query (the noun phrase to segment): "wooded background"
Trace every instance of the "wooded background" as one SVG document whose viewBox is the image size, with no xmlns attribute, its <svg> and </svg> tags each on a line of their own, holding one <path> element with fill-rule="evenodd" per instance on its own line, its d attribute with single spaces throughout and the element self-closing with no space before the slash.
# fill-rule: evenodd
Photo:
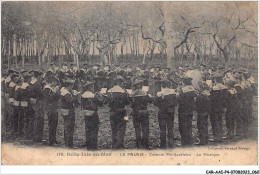
<svg viewBox="0 0 260 175">
<path fill-rule="evenodd" d="M 112 64 L 120 59 L 125 62 L 139 60 L 143 63 L 150 63 L 155 59 L 166 60 L 166 66 L 172 68 L 186 61 L 190 64 L 197 64 L 203 62 L 208 63 L 214 60 L 224 64 L 226 68 L 230 65 L 231 60 L 243 60 L 257 62 L 258 36 L 257 2 L 2 2 L 2 16 L 1 47 L 2 65 L 6 65 L 6 67 L 23 67 L 27 64 L 32 64 L 40 66 L 47 65 L 55 60 L 60 66 L 62 62 L 74 62 L 78 66 L 83 62 L 87 61 L 91 63 L 96 62 L 103 64 Z"/>
</svg>

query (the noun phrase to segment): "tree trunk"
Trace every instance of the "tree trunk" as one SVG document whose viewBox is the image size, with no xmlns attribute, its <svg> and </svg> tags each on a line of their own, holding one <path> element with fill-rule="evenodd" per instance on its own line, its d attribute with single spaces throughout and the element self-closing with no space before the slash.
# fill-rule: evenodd
<svg viewBox="0 0 260 175">
<path fill-rule="evenodd" d="M 138 39 L 139 35 L 137 33 L 136 40 L 136 55 L 137 59 L 140 53 L 139 52 L 139 40 Z"/>
<path fill-rule="evenodd" d="M 135 42 L 135 35 L 132 36 L 133 44 L 133 48 L 132 53 L 134 59 L 135 57 L 135 49 L 136 51 L 135 47 L 136 43 Z"/>
<path fill-rule="evenodd" d="M 154 50 L 155 50 L 156 44 L 157 43 L 153 42 L 150 54 L 150 64 L 153 60 Z"/>
<path fill-rule="evenodd" d="M 229 59 L 229 56 L 227 51 L 224 51 L 223 53 L 225 64 L 225 69 L 226 71 L 228 67 L 229 67 L 231 59 Z"/>
<path fill-rule="evenodd" d="M 41 55 L 38 55 L 38 65 L 41 66 Z"/>
<path fill-rule="evenodd" d="M 94 58 L 95 52 L 95 41 L 93 41 L 93 45 L 92 56 L 92 60 Z"/>
<path fill-rule="evenodd" d="M 117 61 L 117 44 L 115 44 L 114 47 L 114 59 L 116 63 Z"/>
<path fill-rule="evenodd" d="M 129 40 L 130 49 L 131 55 L 133 52 L 133 50 L 131 41 L 131 37 L 130 35 Z"/>
<path fill-rule="evenodd" d="M 167 39 L 166 42 L 167 48 L 166 52 L 167 50 L 167 67 L 171 69 L 172 69 L 174 65 L 175 67 L 175 63 L 176 63 L 174 58 L 175 56 L 174 52 L 174 47 L 172 39 Z M 165 14 L 164 13 L 165 27 L 165 38 L 170 38 L 171 34 L 171 20 L 172 18 L 170 14 L 169 7 L 168 8 L 167 3 L 164 3 L 164 6 L 163 6 Z M 173 65 L 172 62 L 172 58 L 173 60 Z"/>
</svg>

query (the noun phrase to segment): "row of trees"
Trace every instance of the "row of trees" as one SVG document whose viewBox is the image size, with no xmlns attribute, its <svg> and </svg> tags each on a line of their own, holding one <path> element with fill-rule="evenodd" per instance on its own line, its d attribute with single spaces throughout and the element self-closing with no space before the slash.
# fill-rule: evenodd
<svg viewBox="0 0 260 175">
<path fill-rule="evenodd" d="M 133 59 L 137 58 L 141 56 L 144 62 L 147 60 L 152 61 L 155 53 L 159 53 L 163 60 L 166 56 L 168 68 L 174 66 L 177 60 L 181 61 L 190 58 L 208 61 L 215 57 L 222 58 L 222 61 L 228 66 L 232 58 L 243 58 L 252 59 L 257 58 L 257 2 L 2 2 L 2 33 L 1 37 L 2 45 L 2 58 L 7 61 L 9 66 L 11 62 L 18 66 L 18 60 L 22 62 L 23 67 L 26 60 L 36 60 L 39 65 L 54 58 L 58 58 L 61 63 L 65 57 L 73 59 L 78 66 L 80 60 L 86 59 L 91 60 L 96 55 L 100 56 L 100 61 L 104 64 L 110 64 L 118 59 L 119 56 L 124 58 L 128 54 Z"/>
</svg>

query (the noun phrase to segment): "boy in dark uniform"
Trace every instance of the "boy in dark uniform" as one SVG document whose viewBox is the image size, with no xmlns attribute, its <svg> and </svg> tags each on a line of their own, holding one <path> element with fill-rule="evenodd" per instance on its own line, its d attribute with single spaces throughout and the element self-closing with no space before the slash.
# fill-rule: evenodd
<svg viewBox="0 0 260 175">
<path fill-rule="evenodd" d="M 222 122 L 222 116 L 225 105 L 225 100 L 227 91 L 227 87 L 223 84 L 223 75 L 221 74 L 216 73 L 214 76 L 214 84 L 210 93 L 210 102 L 211 100 L 210 107 L 210 118 L 213 134 L 214 139 L 210 141 L 218 142 L 221 142 L 222 140 L 223 133 Z"/>
<path fill-rule="evenodd" d="M 97 76 L 93 79 L 95 80 L 94 85 L 94 92 L 97 92 L 101 90 L 102 87 L 103 89 L 105 84 L 106 78 L 105 72 L 101 70 L 102 71 L 98 71 L 97 74 Z"/>
<path fill-rule="evenodd" d="M 34 128 L 34 141 L 39 142 L 41 142 L 43 138 L 44 122 L 44 107 L 43 92 L 42 77 L 43 73 L 39 70 L 35 71 L 34 72 L 34 76 L 30 83 L 32 85 L 31 92 L 31 97 L 30 101 L 32 105 L 33 103 L 33 108 L 35 113 Z"/>
<path fill-rule="evenodd" d="M 49 135 L 49 145 L 51 146 L 58 143 L 56 140 L 56 133 L 58 122 L 58 100 L 60 99 L 59 90 L 59 81 L 56 77 L 52 76 L 51 76 L 47 78 L 47 83 L 49 84 L 45 85 L 45 86 L 43 90 L 43 94 L 45 98 L 47 114 L 48 116 Z"/>
<path fill-rule="evenodd" d="M 13 102 L 14 104 L 15 94 L 15 90 L 16 82 L 18 81 L 19 77 L 19 75 L 15 73 L 14 72 L 11 76 L 11 82 L 9 84 L 8 88 L 9 100 L 8 98 L 9 102 L 9 113 L 10 125 L 12 128 L 14 132 L 18 132 L 18 126 L 14 124 L 14 117 L 16 116 L 18 117 L 19 112 L 18 114 L 15 106 L 14 108 Z"/>
<path fill-rule="evenodd" d="M 198 114 L 197 123 L 199 137 L 199 141 L 198 145 L 204 145 L 208 144 L 208 119 L 210 103 L 209 97 L 210 95 L 210 89 L 208 85 L 204 82 L 200 82 L 199 85 L 200 89 L 199 94 L 196 99 L 196 109 Z"/>
<path fill-rule="evenodd" d="M 24 130 L 23 132 L 24 122 L 24 117 L 23 112 L 24 112 L 20 105 L 21 101 L 21 96 L 22 92 L 21 87 L 22 83 L 23 83 L 21 79 L 17 77 L 17 79 L 15 81 L 15 89 L 14 94 L 13 111 L 13 116 L 14 132 L 17 133 L 18 131 L 18 135 L 21 137 L 24 136 Z"/>
<path fill-rule="evenodd" d="M 226 84 L 228 88 L 228 92 L 226 98 L 226 102 L 227 110 L 225 115 L 226 119 L 227 134 L 226 138 L 228 139 L 232 139 L 234 137 L 235 129 L 235 118 L 237 117 L 239 109 L 238 110 L 239 104 L 238 106 L 237 92 L 235 88 L 234 89 L 235 82 L 229 79 L 225 81 L 225 85 Z"/>
<path fill-rule="evenodd" d="M 142 87 L 143 81 L 141 80 L 136 80 L 134 84 L 136 90 L 131 93 L 131 99 L 130 97 L 131 105 L 132 109 L 133 109 L 132 113 L 133 117 L 133 124 L 135 129 L 136 137 L 136 142 L 137 148 L 142 148 L 149 149 L 149 113 L 147 109 L 147 105 L 152 102 L 150 97 L 146 92 L 142 91 Z"/>
<path fill-rule="evenodd" d="M 252 121 L 252 109 L 253 97 L 255 94 L 255 92 L 257 88 L 257 86 L 256 86 L 254 78 L 252 77 L 250 72 L 245 72 L 244 76 L 245 80 L 245 98 L 246 96 L 245 103 L 245 113 L 247 117 L 248 123 L 248 128 L 251 123 Z"/>
<path fill-rule="evenodd" d="M 177 104 L 177 100 L 176 93 L 174 89 L 171 89 L 171 82 L 168 80 L 164 80 L 162 83 L 162 89 L 159 93 L 158 91 L 155 101 L 155 105 L 159 108 L 158 117 L 160 132 L 160 148 L 166 148 L 166 134 L 168 131 L 168 148 L 173 148 L 174 144 L 174 135 L 173 131 L 174 127 L 174 121 L 175 107 Z"/>
<path fill-rule="evenodd" d="M 23 76 L 24 80 L 25 81 L 21 84 L 20 91 L 20 115 L 21 119 L 18 121 L 24 121 L 24 130 L 26 139 L 30 139 L 30 127 L 29 125 L 31 120 L 31 116 L 29 112 L 29 100 L 30 98 L 29 93 L 30 95 L 29 87 L 30 75 L 28 73 Z"/>
<path fill-rule="evenodd" d="M 74 109 L 76 104 L 77 98 L 72 92 L 73 84 L 74 84 L 74 80 L 70 79 L 65 79 L 63 85 L 64 83 L 64 87 L 62 87 L 60 91 L 61 95 L 61 108 L 60 110 L 64 120 L 64 131 L 65 147 L 72 148 L 73 146 L 73 138 L 75 123 L 75 111 Z"/>
<path fill-rule="evenodd" d="M 182 146 L 185 146 L 192 145 L 192 122 L 193 112 L 195 109 L 195 98 L 197 95 L 197 94 L 193 86 L 192 85 L 192 78 L 188 77 L 184 77 L 183 80 L 183 86 L 180 91 L 180 93 L 178 99 L 179 108 L 178 110 L 179 114 L 178 118 L 179 122 L 179 129 L 181 136 L 181 140 Z"/>
<path fill-rule="evenodd" d="M 4 81 L 2 86 L 4 93 L 4 109 L 5 121 L 4 119 L 5 124 L 8 129 L 8 130 L 12 128 L 11 123 L 10 117 L 11 115 L 10 110 L 11 112 L 9 102 L 9 94 L 8 90 L 9 84 L 11 81 L 11 76 L 8 70 L 7 76 Z"/>
<path fill-rule="evenodd" d="M 97 142 L 99 126 L 98 106 L 102 106 L 103 104 L 103 100 L 101 96 L 97 93 L 95 95 L 93 87 L 93 82 L 91 82 L 87 81 L 83 86 L 83 94 L 81 95 L 81 99 L 82 111 L 85 118 L 85 127 L 86 139 L 86 143 L 87 149 L 93 150 L 97 149 Z"/>
<path fill-rule="evenodd" d="M 236 123 L 236 136 L 240 137 L 244 135 L 244 131 L 245 125 L 244 118 L 243 114 L 244 115 L 243 111 L 244 107 L 245 91 L 244 87 L 241 82 L 242 82 L 242 72 L 238 71 L 239 72 L 235 74 L 235 83 L 234 87 L 237 93 L 238 105 L 238 112 L 236 118 L 235 117 Z"/>
<path fill-rule="evenodd" d="M 112 71 L 110 72 L 109 72 L 107 77 L 106 80 L 106 84 L 105 82 L 106 86 L 104 86 L 108 89 L 111 89 L 114 85 L 115 84 L 114 80 L 116 77 L 116 72 Z"/>
<path fill-rule="evenodd" d="M 119 76 L 118 75 L 115 79 L 115 86 L 109 90 L 108 91 L 108 99 L 107 97 L 109 108 L 110 106 L 110 121 L 112 133 L 112 148 L 115 149 L 123 149 L 124 147 L 124 142 L 126 127 L 127 118 L 126 115 L 126 111 L 125 107 L 129 104 L 129 98 L 126 91 L 123 89 L 124 85 L 124 81 L 123 77 Z"/>
</svg>

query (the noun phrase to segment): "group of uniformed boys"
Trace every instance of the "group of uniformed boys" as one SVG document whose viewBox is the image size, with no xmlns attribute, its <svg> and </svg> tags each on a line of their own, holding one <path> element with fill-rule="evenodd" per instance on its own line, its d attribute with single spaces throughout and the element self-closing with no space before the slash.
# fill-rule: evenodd
<svg viewBox="0 0 260 175">
<path fill-rule="evenodd" d="M 188 146 L 193 144 L 192 131 L 192 119 L 196 110 L 199 141 L 195 144 L 204 145 L 208 144 L 209 137 L 208 130 L 208 122 L 210 118 L 214 142 L 221 142 L 224 137 L 230 140 L 234 137 L 246 137 L 252 116 L 252 102 L 256 87 L 253 76 L 244 68 L 234 69 L 230 68 L 226 71 L 220 66 L 214 68 L 201 64 L 198 70 L 201 76 L 197 88 L 194 87 L 193 78 L 186 73 L 194 69 L 189 66 L 178 66 L 176 71 L 158 66 L 154 66 L 148 69 L 144 64 L 132 70 L 128 64 L 123 68 L 116 64 L 112 71 L 109 65 L 104 66 L 102 71 L 100 64 L 90 65 L 86 63 L 79 69 L 72 63 L 69 67 L 65 62 L 60 68 L 53 63 L 48 71 L 36 70 L 28 71 L 24 70 L 18 71 L 11 69 L 3 73 L 2 80 L 2 97 L 4 105 L 3 113 L 5 127 L 15 136 L 39 142 L 43 141 L 44 119 L 46 113 L 48 117 L 48 131 L 49 137 L 48 141 L 50 145 L 59 144 L 56 139 L 59 112 L 64 120 L 64 138 L 66 147 L 73 148 L 73 137 L 75 125 L 75 108 L 80 107 L 80 113 L 85 117 L 86 148 L 92 150 L 97 149 L 99 122 L 98 110 L 105 104 L 110 108 L 110 122 L 112 134 L 112 149 L 124 149 L 125 133 L 129 116 L 132 116 L 136 139 L 136 148 L 141 149 L 149 149 L 149 117 L 148 104 L 153 104 L 158 107 L 158 119 L 160 131 L 160 148 L 173 148 L 175 143 L 174 134 L 174 117 L 177 113 L 182 146 Z M 223 124 L 223 115 L 225 118 L 227 133 L 224 133 Z M 129 105 L 132 110 L 131 114 L 127 109 Z"/>
</svg>

